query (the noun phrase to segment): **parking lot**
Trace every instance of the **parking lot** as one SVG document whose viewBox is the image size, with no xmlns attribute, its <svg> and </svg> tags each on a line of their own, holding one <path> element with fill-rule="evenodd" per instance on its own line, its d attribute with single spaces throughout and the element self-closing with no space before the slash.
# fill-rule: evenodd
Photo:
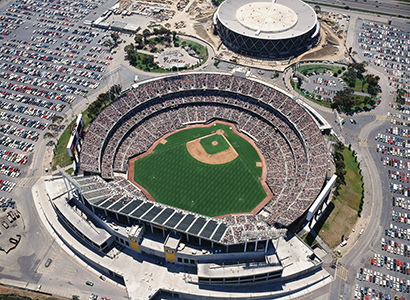
<svg viewBox="0 0 410 300">
<path fill-rule="evenodd" d="M 389 208 L 380 224 L 384 224 L 382 230 L 382 237 L 378 240 L 379 246 L 376 246 L 376 250 L 357 271 L 356 277 L 355 298 L 365 299 L 365 295 L 371 295 L 383 299 L 405 299 L 410 291 L 410 106 L 406 105 L 400 109 L 392 104 L 387 113 L 387 120 L 385 128 L 375 133 L 374 138 L 369 144 L 376 158 L 376 163 L 381 173 L 383 188 L 388 195 L 384 205 Z"/>
<path fill-rule="evenodd" d="M 359 25 L 358 39 L 357 40 L 359 49 L 361 50 L 361 54 L 370 65 L 378 67 L 384 72 L 389 80 L 390 87 L 410 89 L 410 49 L 408 45 L 410 40 L 410 33 L 402 28 L 384 24 L 366 21 L 362 21 Z"/>
<path fill-rule="evenodd" d="M 305 92 L 308 96 L 309 94 L 313 95 L 320 95 L 322 100 L 327 101 L 331 101 L 336 94 L 336 92 L 345 89 L 346 85 L 341 78 L 334 77 L 332 71 L 327 73 L 319 74 L 311 74 L 306 76 L 307 80 L 308 81 L 302 80 L 301 91 Z"/>
<path fill-rule="evenodd" d="M 50 124 L 54 124 L 58 115 L 66 118 L 69 108 L 100 88 L 100 82 L 110 66 L 112 59 L 109 49 L 103 46 L 103 42 L 111 33 L 83 25 L 84 17 L 95 12 L 104 1 L 97 0 L 79 1 L 38 1 L 18 0 L 4 5 L 0 18 L 0 188 L 0 223 L 5 223 L 0 228 L 5 242 L 19 230 L 20 218 L 11 221 L 7 215 L 11 208 L 10 202 L 17 211 L 19 203 L 18 199 L 13 200 L 14 189 L 19 187 L 19 181 L 30 177 L 28 173 L 33 155 L 43 140 L 43 136 L 49 129 Z M 3 248 L 8 246 L 1 244 Z"/>
<path fill-rule="evenodd" d="M 20 234 L 23 226 L 24 226 L 20 212 L 16 209 L 15 205 L 15 201 L 11 198 L 5 197 L 0 197 L 0 203 L 1 207 L 0 214 L 0 224 L 1 222 L 0 231 L 0 251 L 8 252 L 17 246 L 20 240 Z"/>
<path fill-rule="evenodd" d="M 199 62 L 200 60 L 188 54 L 188 52 L 183 48 L 168 48 L 158 52 L 156 59 L 156 63 L 158 63 L 159 67 L 169 69 L 173 67 L 189 67 Z"/>
</svg>

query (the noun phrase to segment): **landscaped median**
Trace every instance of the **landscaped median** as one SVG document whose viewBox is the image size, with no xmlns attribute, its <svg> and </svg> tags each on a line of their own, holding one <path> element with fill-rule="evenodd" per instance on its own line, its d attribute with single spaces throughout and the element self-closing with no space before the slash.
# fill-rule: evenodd
<svg viewBox="0 0 410 300">
<path fill-rule="evenodd" d="M 154 28 L 151 32 L 147 27 L 142 34 L 137 34 L 134 38 L 135 44 L 131 43 L 124 48 L 126 61 L 128 59 L 130 64 L 138 69 L 149 72 L 161 73 L 171 69 L 176 70 L 193 69 L 198 67 L 205 63 L 208 59 L 209 55 L 207 47 L 200 44 L 183 36 L 179 36 L 175 31 L 171 31 L 161 26 L 158 28 Z M 177 67 L 175 62 L 169 62 L 167 66 L 162 65 L 157 61 L 155 61 L 155 54 L 172 47 L 178 48 L 183 47 L 188 51 L 189 55 L 197 59 L 196 63 L 181 62 L 186 65 L 183 65 Z M 143 53 L 139 50 L 149 51 L 154 54 Z M 176 57 L 170 57 L 169 60 L 170 60 Z"/>
<path fill-rule="evenodd" d="M 334 65 L 312 64 L 294 65 L 295 76 L 291 82 L 293 89 L 304 97 L 314 102 L 326 107 L 336 109 L 347 112 L 360 111 L 375 108 L 379 101 L 376 97 L 381 90 L 378 84 L 380 78 L 371 74 L 364 75 L 366 63 L 350 63 L 347 68 Z M 326 85 L 319 83 L 316 88 L 320 87 L 322 95 L 317 93 L 317 91 L 308 91 L 303 89 L 302 83 L 306 83 L 306 79 L 310 76 L 317 76 L 328 72 L 327 77 L 331 76 L 336 80 L 330 79 L 326 80 Z M 327 82 L 340 80 L 341 77 L 346 86 L 340 90 L 328 89 Z M 327 88 L 330 94 L 334 94 L 333 98 L 328 96 L 326 91 L 326 101 L 323 101 L 324 93 Z"/>
<path fill-rule="evenodd" d="M 332 201 L 329 204 L 321 219 L 317 222 L 313 228 L 314 232 L 318 234 L 329 247 L 333 248 L 339 245 L 350 233 L 362 211 L 363 206 L 364 192 L 363 176 L 361 174 L 360 166 L 354 153 L 351 149 L 347 148 L 338 141 L 335 148 L 336 169 L 337 168 L 336 174 L 338 177 L 335 186 L 335 190 Z M 307 244 L 311 246 L 316 243 L 315 236 L 310 233 L 302 237 Z"/>
</svg>

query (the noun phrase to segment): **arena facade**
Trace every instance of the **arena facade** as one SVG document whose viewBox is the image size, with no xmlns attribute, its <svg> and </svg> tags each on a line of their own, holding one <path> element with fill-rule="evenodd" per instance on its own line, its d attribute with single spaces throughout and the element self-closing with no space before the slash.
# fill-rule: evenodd
<svg viewBox="0 0 410 300">
<path fill-rule="evenodd" d="M 125 92 L 102 111 L 87 129 L 80 155 L 80 176 L 70 176 L 60 169 L 69 196 L 63 200 L 54 200 L 55 210 L 64 223 L 94 249 L 106 253 L 115 242 L 136 252 L 153 255 L 167 262 L 195 267 L 197 284 L 235 285 L 263 283 L 267 281 L 288 280 L 320 269 L 322 262 L 289 228 L 303 226 L 322 203 L 331 188 L 326 181 L 328 154 L 322 134 L 312 116 L 287 93 L 260 81 L 222 73 L 189 73 L 148 80 Z M 190 211 L 150 200 L 136 185 L 132 184 L 128 173 L 130 159 L 142 154 L 169 133 L 194 124 L 209 124 L 218 120 L 232 124 L 237 131 L 249 137 L 263 155 L 266 166 L 266 185 L 271 190 L 270 198 L 263 202 L 263 206 L 249 213 L 225 215 L 213 218 Z M 77 214 L 72 215 L 67 207 L 67 198 L 71 207 L 77 207 L 90 217 L 86 222 L 81 222 Z M 95 228 L 89 229 L 89 219 L 101 224 L 101 233 Z M 243 265 L 242 271 L 231 272 L 228 266 Z M 125 276 L 110 270 L 110 275 Z"/>
<path fill-rule="evenodd" d="M 312 7 L 300 0 L 278 0 L 274 1 L 268 0 L 226 0 L 219 7 L 215 13 L 213 19 L 214 26 L 220 37 L 224 45 L 233 51 L 245 55 L 272 58 L 285 58 L 298 55 L 314 46 L 317 42 L 319 38 L 320 25 L 315 12 Z"/>
</svg>

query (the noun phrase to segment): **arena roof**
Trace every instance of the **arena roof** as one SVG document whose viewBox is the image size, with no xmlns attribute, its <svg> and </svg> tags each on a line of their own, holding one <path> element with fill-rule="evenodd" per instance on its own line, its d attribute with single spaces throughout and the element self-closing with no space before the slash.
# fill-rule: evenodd
<svg viewBox="0 0 410 300">
<path fill-rule="evenodd" d="M 232 31 L 242 35 L 261 39 L 274 40 L 293 38 L 304 34 L 311 30 L 317 24 L 317 18 L 316 14 L 311 6 L 299 0 L 227 0 L 221 4 L 216 12 L 216 17 L 227 27 Z"/>
</svg>

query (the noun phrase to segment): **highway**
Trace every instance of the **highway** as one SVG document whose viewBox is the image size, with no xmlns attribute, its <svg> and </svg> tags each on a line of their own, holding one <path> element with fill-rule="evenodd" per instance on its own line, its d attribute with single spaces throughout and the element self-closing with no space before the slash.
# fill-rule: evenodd
<svg viewBox="0 0 410 300">
<path fill-rule="evenodd" d="M 314 0 L 307 2 L 311 4 L 323 5 L 324 4 L 329 7 L 335 6 L 333 7 L 343 8 L 347 7 L 354 9 L 358 9 L 376 13 L 377 14 L 386 14 L 399 15 L 407 17 L 410 17 L 410 4 L 405 2 L 397 1 L 387 1 L 369 0 L 365 1 L 361 0 L 356 1 L 354 0 L 345 0 L 341 1 L 335 0 Z M 326 10 L 324 5 L 322 10 Z M 348 12 L 348 10 L 345 11 Z"/>
</svg>

